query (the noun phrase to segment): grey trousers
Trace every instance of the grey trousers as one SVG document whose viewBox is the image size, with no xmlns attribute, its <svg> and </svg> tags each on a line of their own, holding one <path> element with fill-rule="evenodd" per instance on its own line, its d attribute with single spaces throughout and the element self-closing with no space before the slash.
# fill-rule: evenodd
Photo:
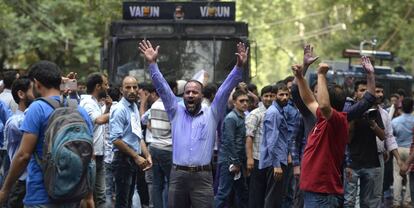
<svg viewBox="0 0 414 208">
<path fill-rule="evenodd" d="M 191 208 L 189 207 L 197 208 L 209 208 L 213 207 L 214 199 L 213 186 L 212 173 L 211 171 L 189 172 L 190 171 L 177 170 L 173 167 L 171 170 L 169 191 L 168 196 L 168 208 Z"/>
</svg>

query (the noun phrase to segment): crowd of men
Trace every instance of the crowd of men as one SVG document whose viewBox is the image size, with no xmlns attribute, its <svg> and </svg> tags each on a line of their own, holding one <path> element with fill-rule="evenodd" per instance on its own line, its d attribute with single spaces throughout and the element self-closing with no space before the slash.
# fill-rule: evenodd
<svg viewBox="0 0 414 208">
<path fill-rule="evenodd" d="M 205 207 L 306 207 L 375 207 L 412 206 L 410 199 L 414 197 L 414 155 L 411 151 L 414 131 L 413 100 L 401 90 L 391 96 L 389 103 L 384 96 L 384 85 L 375 81 L 375 70 L 368 56 L 360 58 L 366 74 L 366 79 L 355 81 L 353 96 L 347 97 L 342 87 L 328 81 L 327 76 L 330 67 L 322 62 L 316 69 L 317 79 L 316 83 L 308 83 L 305 77 L 308 69 L 318 58 L 313 55 L 313 50 L 308 44 L 304 49 L 303 63 L 292 65 L 293 76 L 262 88 L 260 94 L 254 85 L 241 82 L 249 51 L 243 43 L 237 44 L 236 64 L 220 87 L 195 80 L 188 80 L 179 93 L 176 81 L 166 81 L 156 64 L 160 46 L 153 47 L 149 41 L 141 41 L 138 48 L 146 60 L 153 83 L 139 83 L 135 77 L 125 76 L 120 87 L 110 87 L 107 76 L 100 73 L 90 74 L 87 79 L 85 93 L 61 89 L 63 80 L 73 79 L 73 73 L 63 78 L 60 68 L 52 62 L 41 61 L 29 67 L 27 77 L 12 71 L 4 73 L 4 89 L 0 96 L 0 150 L 1 178 L 0 202 L 3 207 L 47 208 L 52 207 L 106 207 L 110 201 L 114 207 L 125 208 L 132 207 L 134 192 L 138 192 L 142 207 L 200 208 Z M 38 159 L 48 144 L 45 135 L 49 135 L 49 119 L 56 109 L 40 97 L 59 101 L 63 105 L 73 99 L 77 100 L 79 113 L 84 122 L 93 141 L 93 172 L 92 189 L 75 200 L 58 200 L 51 195 L 42 161 Z"/>
</svg>

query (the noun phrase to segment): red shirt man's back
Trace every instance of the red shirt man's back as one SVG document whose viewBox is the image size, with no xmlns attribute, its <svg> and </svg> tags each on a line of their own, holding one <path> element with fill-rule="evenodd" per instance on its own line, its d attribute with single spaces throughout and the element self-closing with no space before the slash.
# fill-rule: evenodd
<svg viewBox="0 0 414 208">
<path fill-rule="evenodd" d="M 329 194 L 343 194 L 343 184 L 341 176 L 343 171 L 343 165 L 346 145 L 348 140 L 348 129 L 347 114 L 342 112 L 338 112 L 332 108 L 332 116 L 327 120 L 322 116 L 319 107 L 316 112 L 317 116 L 317 123 L 308 137 L 308 138 L 301 165 L 300 189 L 304 191 Z"/>
</svg>

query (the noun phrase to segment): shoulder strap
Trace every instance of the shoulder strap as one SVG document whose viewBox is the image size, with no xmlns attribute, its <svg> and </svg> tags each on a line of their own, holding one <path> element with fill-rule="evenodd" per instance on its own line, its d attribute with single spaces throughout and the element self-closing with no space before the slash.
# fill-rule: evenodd
<svg viewBox="0 0 414 208">
<path fill-rule="evenodd" d="M 51 106 L 51 107 L 55 109 L 60 107 L 63 105 L 60 102 L 53 99 L 49 97 L 41 97 L 37 99 L 40 100 L 41 100 L 45 102 Z"/>
<path fill-rule="evenodd" d="M 73 99 L 68 99 L 66 100 L 67 102 L 67 106 L 73 108 L 77 108 L 78 107 L 78 103 L 77 100 Z"/>
</svg>

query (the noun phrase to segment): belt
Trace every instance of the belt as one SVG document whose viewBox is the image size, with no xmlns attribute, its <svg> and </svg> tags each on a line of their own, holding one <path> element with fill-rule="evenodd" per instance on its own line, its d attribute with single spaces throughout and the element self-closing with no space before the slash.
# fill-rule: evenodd
<svg viewBox="0 0 414 208">
<path fill-rule="evenodd" d="M 181 170 L 191 172 L 197 172 L 206 171 L 210 171 L 212 170 L 211 165 L 197 166 L 185 166 L 175 165 L 174 163 L 173 168 L 174 166 L 175 170 Z"/>
</svg>

